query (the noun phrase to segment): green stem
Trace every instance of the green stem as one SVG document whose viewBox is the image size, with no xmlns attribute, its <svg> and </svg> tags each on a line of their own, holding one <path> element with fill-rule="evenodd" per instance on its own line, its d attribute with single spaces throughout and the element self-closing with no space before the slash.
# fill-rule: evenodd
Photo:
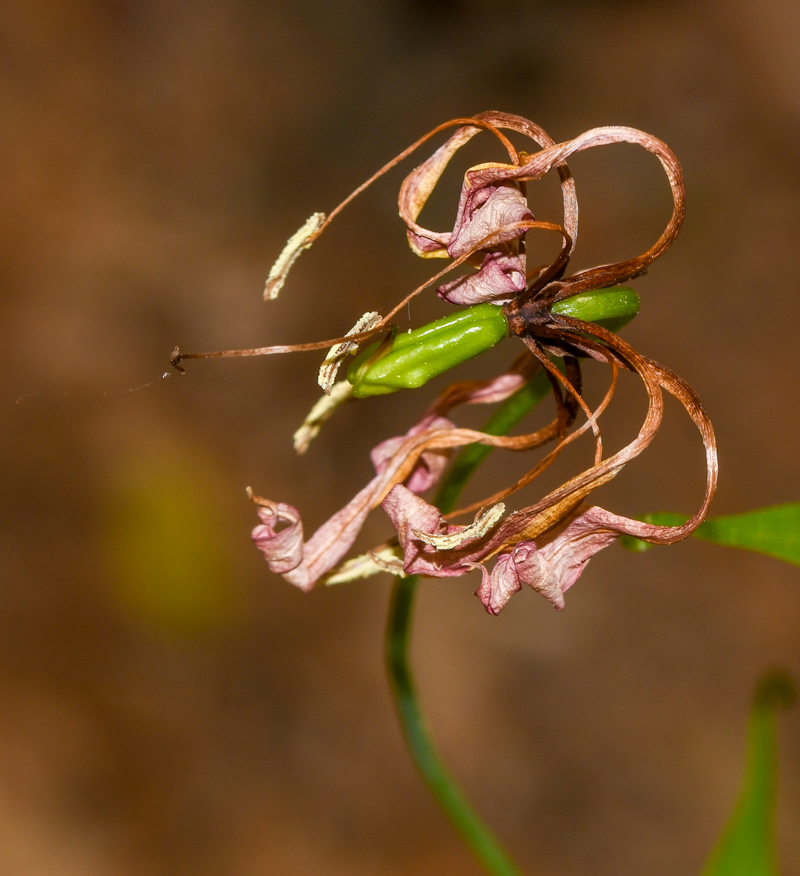
<svg viewBox="0 0 800 876">
<path fill-rule="evenodd" d="M 386 655 L 392 691 L 406 741 L 417 768 L 426 784 L 444 811 L 465 844 L 487 871 L 494 876 L 523 876 L 516 866 L 493 833 L 470 806 L 455 780 L 444 765 L 437 751 L 421 711 L 409 664 L 409 636 L 414 598 L 419 580 L 416 575 L 398 581 L 393 587 L 387 632 Z"/>
<path fill-rule="evenodd" d="M 414 599 L 419 580 L 417 576 L 399 579 L 393 587 L 387 627 L 386 658 L 391 687 L 404 735 L 415 763 L 425 782 L 464 842 L 491 876 L 521 876 L 521 872 L 493 833 L 472 808 L 439 756 L 421 710 L 409 663 L 410 630 Z M 538 371 L 534 378 L 503 403 L 483 427 L 483 431 L 496 435 L 505 434 L 545 397 L 550 386 L 544 371 Z M 460 494 L 470 477 L 493 448 L 475 443 L 467 447 L 458 456 L 441 486 L 436 502 L 443 514 L 453 510 Z"/>
</svg>

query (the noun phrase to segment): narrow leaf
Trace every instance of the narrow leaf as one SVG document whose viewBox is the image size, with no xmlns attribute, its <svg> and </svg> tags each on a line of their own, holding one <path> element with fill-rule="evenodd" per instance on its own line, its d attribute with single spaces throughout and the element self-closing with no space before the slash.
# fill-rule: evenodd
<svg viewBox="0 0 800 876">
<path fill-rule="evenodd" d="M 750 716 L 747 761 L 744 786 L 733 813 L 703 871 L 701 876 L 778 876 L 775 846 L 775 809 L 777 786 L 776 712 L 778 708 L 790 706 L 795 694 L 792 679 L 784 672 L 775 671 L 764 675 L 757 687 Z"/>
<path fill-rule="evenodd" d="M 740 514 L 709 518 L 695 530 L 694 536 L 713 543 L 756 551 L 796 565 L 800 566 L 800 503 L 789 503 L 750 511 Z M 687 520 L 685 516 L 668 513 L 647 514 L 643 519 L 649 522 L 662 525 L 677 525 Z M 639 551 L 645 550 L 650 546 L 636 538 L 624 537 L 619 540 L 628 550 Z"/>
</svg>

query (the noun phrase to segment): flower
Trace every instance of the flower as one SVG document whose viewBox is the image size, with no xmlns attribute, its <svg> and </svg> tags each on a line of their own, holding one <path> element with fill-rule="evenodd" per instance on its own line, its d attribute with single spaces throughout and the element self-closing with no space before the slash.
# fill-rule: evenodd
<svg viewBox="0 0 800 876">
<path fill-rule="evenodd" d="M 492 111 L 439 126 L 386 165 L 326 217 L 316 213 L 289 242 L 269 275 L 268 294 L 276 295 L 294 261 L 360 191 L 440 131 L 454 125 L 457 131 L 402 182 L 398 204 L 412 251 L 423 258 L 450 258 L 449 265 L 383 315 L 370 311 L 344 336 L 324 342 L 204 354 L 173 354 L 175 367 L 183 359 L 211 356 L 272 354 L 299 350 L 330 349 L 319 378 L 327 397 L 316 406 L 294 440 L 301 453 L 336 406 L 351 398 L 354 389 L 346 382 L 333 383 L 340 364 L 366 339 L 389 327 L 391 318 L 412 298 L 462 264 L 477 270 L 438 286 L 439 297 L 450 304 L 477 305 L 504 316 L 510 335 L 522 341 L 525 350 L 505 373 L 486 380 L 449 385 L 407 434 L 383 441 L 371 453 L 377 475 L 305 542 L 300 514 L 293 506 L 253 496 L 261 522 L 251 536 L 272 570 L 305 591 L 321 581 L 335 583 L 379 572 L 456 578 L 478 568 L 482 575 L 477 594 L 489 613 L 497 614 L 514 594 L 527 584 L 561 610 L 565 595 L 595 554 L 624 534 L 666 545 L 687 537 L 705 518 L 717 484 L 716 444 L 712 426 L 693 390 L 673 372 L 640 354 L 607 327 L 634 315 L 632 291 L 616 297 L 603 292 L 642 273 L 676 238 L 684 216 L 684 185 L 680 165 L 669 147 L 653 136 L 628 127 L 599 127 L 559 144 L 530 120 Z M 575 184 L 565 160 L 582 150 L 620 142 L 637 144 L 656 156 L 664 169 L 674 198 L 671 218 L 653 246 L 635 258 L 565 276 L 578 236 L 578 207 Z M 700 508 L 684 525 L 672 527 L 656 526 L 620 516 L 585 501 L 594 490 L 614 477 L 651 443 L 662 421 L 664 390 L 681 402 L 700 432 L 706 454 L 706 489 Z M 444 347 L 456 344 L 469 321 L 458 319 L 431 324 L 395 345 L 393 333 L 360 353 L 347 375 L 361 395 L 385 393 L 424 382 L 452 365 Z M 446 515 L 421 495 L 442 480 L 452 449 L 475 443 L 522 452 L 550 443 L 556 443 L 521 479 L 479 502 Z M 536 432 L 515 436 L 496 435 L 457 427 L 448 415 L 458 405 L 502 402 L 541 374 L 548 380 L 556 405 L 556 418 Z M 481 131 L 489 132 L 505 147 L 509 161 L 477 164 L 465 173 L 452 231 L 435 231 L 418 224 L 420 214 L 454 154 Z M 598 419 L 611 403 L 620 369 L 636 373 L 648 394 L 648 410 L 636 437 L 617 452 L 605 458 Z M 568 444 L 590 430 L 595 438 L 594 463 L 533 504 L 507 514 L 505 501 L 532 482 Z M 555 169 L 560 178 L 564 214 L 559 222 L 536 221 L 528 204 L 526 187 Z M 345 560 L 369 512 L 380 504 L 397 533 L 395 539 L 355 559 Z M 610 366 L 611 384 L 600 404 L 592 411 L 582 396 L 581 360 L 591 358 Z M 549 264 L 529 270 L 526 264 L 527 235 L 541 231 L 558 234 L 562 247 Z M 505 131 L 528 138 L 539 148 L 530 153 L 517 151 Z M 496 343 L 506 332 L 488 329 L 474 353 Z M 475 511 L 472 523 L 456 524 L 451 519 Z M 395 372 L 412 366 L 416 369 L 413 380 Z M 579 411 L 586 419 L 573 429 Z"/>
</svg>

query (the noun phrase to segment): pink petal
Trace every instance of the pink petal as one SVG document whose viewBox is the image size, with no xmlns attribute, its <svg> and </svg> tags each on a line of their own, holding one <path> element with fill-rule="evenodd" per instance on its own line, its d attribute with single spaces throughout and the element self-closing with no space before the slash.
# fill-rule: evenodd
<svg viewBox="0 0 800 876">
<path fill-rule="evenodd" d="M 433 577 L 456 577 L 468 573 L 487 552 L 495 536 L 467 537 L 458 548 L 446 550 L 430 545 L 416 536 L 417 532 L 433 535 L 451 535 L 463 532 L 469 527 L 449 524 L 443 519 L 440 510 L 398 483 L 385 497 L 382 507 L 397 531 L 400 544 L 404 552 L 404 571 L 409 574 L 420 574 Z"/>
<path fill-rule="evenodd" d="M 264 552 L 271 570 L 278 574 L 285 574 L 295 569 L 302 560 L 303 531 L 300 516 L 296 508 L 284 503 L 266 503 L 258 507 L 257 512 L 262 523 L 253 529 L 251 536 L 257 547 Z M 278 532 L 277 527 L 282 524 L 289 525 Z"/>
<path fill-rule="evenodd" d="M 437 254 L 437 257 L 446 257 L 446 248 L 445 244 L 450 241 L 451 234 L 436 235 L 436 239 L 429 236 L 425 236 L 417 233 L 410 228 L 406 231 L 410 247 L 416 254 L 422 257 L 430 257 L 430 254 Z M 444 243 L 438 241 L 441 239 Z"/>
<path fill-rule="evenodd" d="M 490 573 L 480 562 L 506 540 L 513 528 L 520 526 L 520 519 L 507 518 L 490 536 L 464 544 L 453 550 L 438 550 L 415 537 L 415 531 L 441 535 L 462 531 L 465 527 L 448 525 L 436 508 L 399 485 L 386 496 L 383 507 L 395 526 L 405 554 L 404 568 L 407 573 L 441 577 L 460 576 L 475 568 L 481 568 L 482 580 L 476 593 L 489 613 L 497 615 L 514 594 L 527 585 L 551 602 L 559 611 L 565 607 L 564 593 L 577 581 L 591 558 L 614 541 L 623 532 L 638 528 L 638 522 L 612 514 L 597 506 L 585 507 L 561 530 L 541 538 L 539 546 L 532 541 L 519 541 L 509 553 L 501 553 Z"/>
<path fill-rule="evenodd" d="M 559 610 L 564 608 L 564 593 L 577 581 L 591 558 L 597 553 L 615 541 L 618 536 L 638 522 L 608 512 L 596 506 L 584 507 L 565 528 L 548 538 L 546 534 L 539 541 L 539 546 L 529 541 L 518 542 L 511 554 L 502 554 L 491 573 L 483 572 L 482 584 L 477 592 L 489 613 L 497 614 L 522 584 L 526 584 L 546 598 Z"/>
<path fill-rule="evenodd" d="M 447 466 L 451 450 L 424 451 L 405 483 L 413 493 L 423 493 L 438 482 Z M 456 428 L 451 421 L 434 413 L 427 415 L 404 436 L 390 438 L 376 446 L 371 452 L 371 459 L 378 475 L 382 472 L 390 460 L 406 441 L 408 437 L 430 429 L 451 429 Z"/>
<path fill-rule="evenodd" d="M 462 404 L 491 404 L 503 401 L 519 389 L 530 379 L 540 366 L 536 359 L 526 352 L 515 361 L 507 372 L 488 380 L 462 381 L 451 385 L 444 390 L 429 409 L 426 416 L 445 415 L 453 408 Z"/>
<path fill-rule="evenodd" d="M 300 589 L 310 590 L 318 580 L 344 557 L 357 537 L 369 512 L 375 507 L 405 468 L 412 452 L 436 430 L 445 431 L 453 428 L 450 421 L 432 414 L 411 429 L 407 436 L 384 443 L 390 446 L 378 451 L 376 462 L 378 473 L 352 500 L 325 523 L 303 545 L 303 529 L 299 514 L 293 506 L 257 499 L 262 524 L 254 528 L 251 536 L 272 570 Z M 432 484 L 440 475 L 446 463 L 438 458 L 439 452 L 426 451 L 406 478 L 423 486 Z M 284 523 L 289 525 L 278 532 L 277 526 Z"/>
<path fill-rule="evenodd" d="M 491 573 L 487 572 L 486 568 L 481 564 L 482 580 L 476 594 L 490 614 L 498 614 L 513 594 L 521 589 L 519 576 L 514 567 L 511 554 L 501 554 L 498 559 Z"/>
<path fill-rule="evenodd" d="M 261 501 L 258 512 L 263 524 L 254 528 L 250 536 L 266 559 L 271 571 L 281 575 L 290 583 L 305 591 L 311 590 L 318 579 L 341 560 L 352 545 L 371 509 L 376 494 L 383 485 L 383 477 L 378 475 L 342 509 L 321 526 L 307 542 L 303 544 L 303 530 L 299 513 L 292 506 Z M 276 532 L 275 523 L 291 522 L 286 529 Z"/>
<path fill-rule="evenodd" d="M 500 555 L 491 573 L 482 567 L 482 582 L 476 593 L 489 613 L 497 615 L 514 593 L 518 592 L 525 583 L 550 601 L 560 610 L 565 606 L 559 580 L 553 574 L 534 542 L 519 542 L 510 553 Z"/>
<path fill-rule="evenodd" d="M 463 187 L 456 221 L 452 237 L 447 247 L 447 252 L 454 259 L 478 247 L 485 249 L 518 239 L 524 234 L 524 230 L 510 227 L 517 223 L 533 219 L 533 215 L 524 197 L 517 187 L 504 185 L 469 188 L 466 183 Z M 482 243 L 491 234 L 491 242 Z"/>
<path fill-rule="evenodd" d="M 486 302 L 504 303 L 526 288 L 525 255 L 510 255 L 500 252 L 489 252 L 478 271 L 441 286 L 437 292 L 440 298 L 450 303 L 458 305 L 470 305 Z"/>
<path fill-rule="evenodd" d="M 608 528 L 609 518 L 614 518 L 620 522 L 629 520 L 612 514 L 595 505 L 584 510 L 569 523 L 567 527 L 551 541 L 541 546 L 539 551 L 547 566 L 549 582 L 557 582 L 561 593 L 565 593 L 579 578 L 588 562 L 594 555 L 614 542 L 623 530 Z"/>
<path fill-rule="evenodd" d="M 402 485 L 395 485 L 383 501 L 382 507 L 397 531 L 400 544 L 404 552 L 404 570 L 409 574 L 421 574 L 434 577 L 449 577 L 463 575 L 472 566 L 462 566 L 461 562 L 455 559 L 455 551 L 442 552 L 415 538 L 414 532 L 418 531 L 433 535 L 448 535 L 464 529 L 464 527 L 448 525 L 442 518 L 441 512 L 434 506 L 419 497 Z"/>
<path fill-rule="evenodd" d="M 450 160 L 457 151 L 481 130 L 479 127 L 466 126 L 459 129 L 425 161 L 407 176 L 401 187 L 399 199 L 400 215 L 408 227 L 408 236 L 411 247 L 417 254 L 424 256 L 431 253 L 443 253 L 452 236 L 451 232 L 439 233 L 420 227 L 416 222 L 418 216 Z"/>
<path fill-rule="evenodd" d="M 441 512 L 434 506 L 422 499 L 402 485 L 395 485 L 382 502 L 382 507 L 397 531 L 400 544 L 404 552 L 404 570 L 409 574 L 423 574 L 437 577 L 462 575 L 465 571 L 446 568 L 436 561 L 436 553 L 432 547 L 414 538 L 414 531 L 421 531 L 432 535 L 449 534 L 457 528 L 448 526 L 442 519 Z"/>
</svg>

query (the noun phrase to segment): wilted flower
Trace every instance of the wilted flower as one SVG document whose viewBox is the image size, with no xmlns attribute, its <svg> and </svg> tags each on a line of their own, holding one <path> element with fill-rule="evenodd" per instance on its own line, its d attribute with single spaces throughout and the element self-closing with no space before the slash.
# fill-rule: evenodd
<svg viewBox="0 0 800 876">
<path fill-rule="evenodd" d="M 346 335 L 326 342 L 206 354 L 174 354 L 173 364 L 187 358 L 227 355 L 256 355 L 329 348 L 319 379 L 326 393 L 294 438 L 301 453 L 336 406 L 354 394 L 359 397 L 416 386 L 511 334 L 521 339 L 527 349 L 504 374 L 484 381 L 459 382 L 447 388 L 406 435 L 386 440 L 371 452 L 376 477 L 306 541 L 299 512 L 294 507 L 253 496 L 261 522 L 251 536 L 272 570 L 306 591 L 320 581 L 335 583 L 383 571 L 439 577 L 459 576 L 477 568 L 483 576 L 477 593 L 488 611 L 495 614 L 526 584 L 562 609 L 565 591 L 577 580 L 590 557 L 625 533 L 652 543 L 669 544 L 687 537 L 705 518 L 716 486 L 717 464 L 714 431 L 694 391 L 672 372 L 638 353 L 610 330 L 631 317 L 639 303 L 631 290 L 611 288 L 643 272 L 675 239 L 684 215 L 684 186 L 679 162 L 665 144 L 648 134 L 627 127 L 599 127 L 558 145 L 535 124 L 514 115 L 490 112 L 440 125 L 379 171 L 328 217 L 316 213 L 286 245 L 269 277 L 265 297 L 275 297 L 295 259 L 355 195 L 440 130 L 456 125 L 456 132 L 403 181 L 398 202 L 412 251 L 425 258 L 449 258 L 449 265 L 382 317 L 366 313 Z M 654 246 L 636 258 L 564 276 L 579 233 L 576 188 L 565 159 L 584 149 L 618 142 L 636 143 L 659 157 L 673 194 L 673 216 Z M 584 503 L 591 492 L 611 479 L 653 440 L 663 417 L 663 389 L 679 400 L 698 427 L 706 450 L 706 491 L 700 510 L 682 526 L 666 527 L 639 522 Z M 478 503 L 445 516 L 420 495 L 440 481 L 452 450 L 475 442 L 521 452 L 555 441 L 554 448 L 517 482 Z M 454 406 L 504 401 L 541 370 L 545 370 L 557 404 L 557 417 L 544 428 L 521 436 L 498 436 L 456 426 L 448 417 Z M 466 172 L 452 231 L 435 232 L 416 222 L 450 159 L 481 130 L 494 134 L 507 150 L 509 161 L 478 164 Z M 438 295 L 449 303 L 475 306 L 408 334 L 388 336 L 361 351 L 348 370 L 348 381 L 334 382 L 342 361 L 370 336 L 387 329 L 392 318 L 410 299 L 460 265 L 474 266 L 475 271 L 439 286 Z M 605 459 L 597 420 L 611 401 L 620 367 L 638 374 L 646 390 L 649 408 L 635 440 Z M 532 505 L 506 515 L 505 501 L 551 464 L 565 446 L 589 430 L 595 435 L 595 463 Z M 536 221 L 528 205 L 525 186 L 555 169 L 560 177 L 563 202 L 562 223 Z M 370 511 L 380 504 L 397 532 L 396 539 L 360 557 L 344 561 Z M 581 358 L 608 363 L 612 377 L 607 395 L 593 412 L 581 395 Z M 529 271 L 526 264 L 526 236 L 535 230 L 558 234 L 562 250 L 551 263 Z M 503 131 L 526 136 L 538 147 L 534 153 L 518 152 Z M 477 511 L 471 524 L 454 524 L 452 518 Z M 570 432 L 579 410 L 586 421 Z M 563 372 L 554 364 L 553 357 L 563 359 Z"/>
</svg>

